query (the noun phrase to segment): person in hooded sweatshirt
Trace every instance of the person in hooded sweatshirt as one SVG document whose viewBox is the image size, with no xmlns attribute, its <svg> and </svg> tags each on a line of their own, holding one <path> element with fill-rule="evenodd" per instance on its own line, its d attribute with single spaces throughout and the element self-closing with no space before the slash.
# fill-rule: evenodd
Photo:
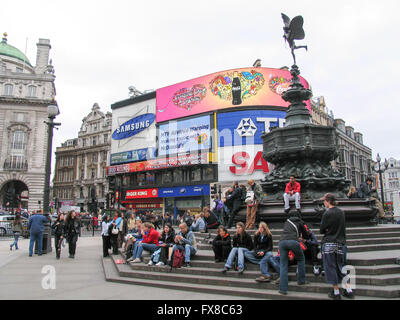
<svg viewBox="0 0 400 320">
<path fill-rule="evenodd" d="M 294 253 L 297 263 L 298 270 L 297 277 L 297 281 L 298 285 L 302 285 L 307 284 L 305 270 L 305 258 L 299 242 L 299 237 L 306 238 L 307 236 L 306 230 L 304 226 L 304 222 L 300 219 L 298 211 L 295 213 L 288 213 L 290 214 L 289 218 L 285 221 L 279 243 L 280 261 L 280 270 L 279 293 L 285 295 L 287 294 L 288 288 L 288 254 L 290 250 Z"/>
</svg>

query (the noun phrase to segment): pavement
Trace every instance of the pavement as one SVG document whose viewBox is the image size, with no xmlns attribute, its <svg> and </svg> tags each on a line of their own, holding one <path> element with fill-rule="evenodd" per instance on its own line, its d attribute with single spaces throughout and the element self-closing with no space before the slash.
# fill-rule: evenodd
<svg viewBox="0 0 400 320">
<path fill-rule="evenodd" d="M 19 250 L 10 251 L 9 246 L 12 241 L 0 241 L 0 300 L 14 300 L 18 299 L 37 300 L 68 300 L 72 299 L 83 300 L 173 300 L 244 300 L 243 297 L 221 295 L 179 291 L 145 286 L 130 285 L 106 282 L 101 264 L 102 248 L 102 240 L 100 236 L 93 237 L 81 237 L 78 241 L 75 259 L 68 258 L 68 247 L 63 248 L 60 261 L 55 258 L 54 245 L 54 239 L 52 239 L 53 252 L 39 256 L 28 257 L 29 239 L 19 239 Z M 48 270 L 55 270 L 55 289 L 50 288 L 46 289 L 42 287 L 42 281 L 48 288 L 50 283 L 46 280 L 53 273 Z"/>
</svg>

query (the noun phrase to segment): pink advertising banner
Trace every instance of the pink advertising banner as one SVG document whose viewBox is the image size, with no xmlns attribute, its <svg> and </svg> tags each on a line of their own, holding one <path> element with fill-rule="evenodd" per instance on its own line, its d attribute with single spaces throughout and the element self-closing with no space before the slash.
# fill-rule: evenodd
<svg viewBox="0 0 400 320">
<path fill-rule="evenodd" d="M 292 77 L 289 71 L 280 69 L 266 68 L 258 67 L 260 68 L 245 68 L 223 71 L 194 79 L 159 89 L 156 92 L 156 121 L 161 122 L 179 118 L 222 109 L 251 106 L 269 106 L 288 107 L 289 103 L 284 101 L 281 96 L 290 86 Z M 304 87 L 309 89 L 309 84 L 304 78 L 299 77 Z M 310 101 L 307 101 L 307 108 L 311 111 Z"/>
</svg>

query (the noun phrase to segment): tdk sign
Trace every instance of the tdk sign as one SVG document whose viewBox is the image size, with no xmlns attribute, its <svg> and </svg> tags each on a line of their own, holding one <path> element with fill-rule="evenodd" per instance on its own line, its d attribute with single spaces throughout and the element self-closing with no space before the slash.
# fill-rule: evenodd
<svg viewBox="0 0 400 320">
<path fill-rule="evenodd" d="M 120 140 L 128 138 L 133 136 L 141 132 L 149 127 L 155 120 L 155 115 L 150 113 L 147 113 L 131 119 L 127 121 L 121 125 L 115 130 L 112 136 L 113 140 Z"/>
</svg>

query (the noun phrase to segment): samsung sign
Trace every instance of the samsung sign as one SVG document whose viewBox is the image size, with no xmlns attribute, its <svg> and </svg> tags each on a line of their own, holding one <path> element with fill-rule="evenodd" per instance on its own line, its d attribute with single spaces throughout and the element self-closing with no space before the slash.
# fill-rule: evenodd
<svg viewBox="0 0 400 320">
<path fill-rule="evenodd" d="M 151 113 L 147 113 L 131 119 L 127 121 L 118 127 L 114 132 L 112 136 L 113 140 L 120 140 L 128 138 L 133 136 L 141 132 L 150 127 L 155 120 L 155 115 Z"/>
</svg>

